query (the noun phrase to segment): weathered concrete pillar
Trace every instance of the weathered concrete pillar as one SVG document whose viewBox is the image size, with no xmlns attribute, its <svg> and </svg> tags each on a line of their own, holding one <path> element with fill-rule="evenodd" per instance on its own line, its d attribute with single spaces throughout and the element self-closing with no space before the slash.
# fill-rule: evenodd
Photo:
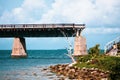
<svg viewBox="0 0 120 80">
<path fill-rule="evenodd" d="M 27 57 L 26 48 L 25 39 L 23 38 L 15 37 L 14 40 L 12 51 L 12 52 L 11 56 L 14 57 Z"/>
<path fill-rule="evenodd" d="M 74 55 L 73 53 L 74 56 L 87 55 L 87 50 L 86 39 L 82 36 L 80 35 L 80 31 L 77 31 L 74 43 Z"/>
</svg>

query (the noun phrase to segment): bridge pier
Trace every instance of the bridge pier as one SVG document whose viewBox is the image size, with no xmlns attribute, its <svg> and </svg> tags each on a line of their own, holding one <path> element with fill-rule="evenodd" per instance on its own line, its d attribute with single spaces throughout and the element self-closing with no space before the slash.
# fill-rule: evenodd
<svg viewBox="0 0 120 80">
<path fill-rule="evenodd" d="M 14 57 L 27 57 L 26 49 L 25 38 L 15 37 L 14 40 L 12 51 L 12 52 L 11 56 Z"/>
<path fill-rule="evenodd" d="M 87 50 L 86 39 L 82 36 L 80 35 L 82 30 L 78 30 L 76 34 L 75 40 L 74 43 L 74 53 L 73 54 L 74 56 L 87 55 Z"/>
</svg>

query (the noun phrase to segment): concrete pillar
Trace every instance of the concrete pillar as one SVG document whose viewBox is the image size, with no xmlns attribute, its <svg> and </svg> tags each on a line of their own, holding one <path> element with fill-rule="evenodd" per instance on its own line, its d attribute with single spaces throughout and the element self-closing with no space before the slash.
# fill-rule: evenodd
<svg viewBox="0 0 120 80">
<path fill-rule="evenodd" d="M 15 37 L 14 40 L 12 51 L 12 52 L 11 56 L 14 57 L 27 57 L 26 51 L 26 47 L 25 40 L 24 38 Z"/>
<path fill-rule="evenodd" d="M 74 56 L 87 55 L 87 50 L 86 39 L 80 35 L 80 32 L 82 31 L 77 31 L 74 43 L 74 55 L 73 53 Z"/>
</svg>

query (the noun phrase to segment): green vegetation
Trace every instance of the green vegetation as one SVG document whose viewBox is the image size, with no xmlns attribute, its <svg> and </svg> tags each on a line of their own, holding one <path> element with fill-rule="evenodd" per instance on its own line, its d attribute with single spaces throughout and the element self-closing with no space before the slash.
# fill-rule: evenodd
<svg viewBox="0 0 120 80">
<path fill-rule="evenodd" d="M 97 44 L 95 46 L 89 49 L 89 54 L 94 55 L 92 56 L 96 56 L 99 55 L 100 51 L 99 46 L 101 45 Z"/>
<path fill-rule="evenodd" d="M 89 68 L 98 68 L 105 71 L 109 71 L 110 73 L 110 79 L 113 80 L 120 80 L 120 75 L 119 77 L 120 73 L 120 57 L 107 56 L 103 54 L 100 53 L 99 45 L 98 44 L 93 47 L 89 49 L 89 55 L 77 57 L 77 62 L 78 62 L 75 66 L 82 68 L 84 67 Z"/>
</svg>

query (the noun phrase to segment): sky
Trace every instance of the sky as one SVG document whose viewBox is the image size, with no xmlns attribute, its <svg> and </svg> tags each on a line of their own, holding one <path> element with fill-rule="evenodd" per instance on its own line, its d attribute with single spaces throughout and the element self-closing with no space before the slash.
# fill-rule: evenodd
<svg viewBox="0 0 120 80">
<path fill-rule="evenodd" d="M 82 31 L 82 36 L 84 36 L 86 38 L 87 42 L 87 48 L 93 47 L 96 44 L 100 44 L 100 48 L 103 49 L 104 49 L 105 44 L 110 41 L 119 36 L 120 36 L 120 0 L 0 0 L 0 24 L 17 24 L 22 23 L 20 24 L 37 23 L 37 24 L 44 23 L 65 23 L 86 24 L 86 28 Z M 25 38 L 26 40 L 26 45 L 28 50 L 31 49 L 38 49 L 36 50 L 43 49 L 65 49 L 66 46 L 68 46 L 68 44 L 66 40 L 66 38 L 41 38 L 39 37 L 33 38 L 29 37 L 31 38 Z M 0 50 L 4 50 L 7 49 L 11 50 L 13 45 L 13 42 L 14 38 L 0 38 Z M 69 39 L 74 47 L 74 38 L 69 38 Z"/>
</svg>

